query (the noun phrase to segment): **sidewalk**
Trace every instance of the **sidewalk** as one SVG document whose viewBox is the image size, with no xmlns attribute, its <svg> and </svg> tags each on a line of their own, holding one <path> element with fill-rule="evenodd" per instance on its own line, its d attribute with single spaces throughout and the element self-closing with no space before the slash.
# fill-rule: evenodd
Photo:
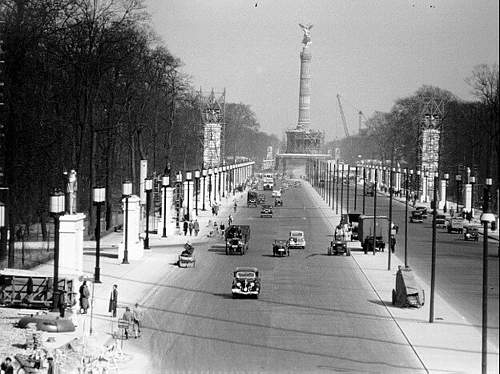
<svg viewBox="0 0 500 374">
<path fill-rule="evenodd" d="M 167 276 L 169 267 L 176 262 L 184 244 L 188 239 L 195 246 L 202 241 L 217 240 L 206 237 L 213 227 L 208 227 L 208 221 L 214 221 L 209 206 L 207 211 L 199 211 L 198 221 L 200 225 L 200 233 L 196 236 L 173 235 L 163 239 L 160 235 L 150 235 L 150 250 L 146 250 L 143 258 L 125 265 L 118 262 L 118 246 L 121 242 L 123 233 L 113 232 L 101 239 L 101 283 L 93 285 L 89 282 L 89 289 L 93 298 L 88 314 L 77 314 L 75 318 L 77 325 L 76 331 L 72 333 L 60 333 L 46 334 L 55 340 L 50 345 L 51 350 L 71 343 L 77 345 L 75 339 L 86 346 L 88 350 L 94 349 L 101 350 L 107 345 L 113 344 L 113 334 L 118 332 L 117 321 L 123 314 L 127 306 L 132 307 L 137 303 L 141 305 L 158 290 L 162 280 Z M 115 340 L 118 349 L 123 347 L 123 353 L 116 356 L 116 364 L 120 373 L 134 373 L 149 372 L 150 368 L 145 367 L 150 361 L 146 353 L 133 348 L 127 341 Z M 238 200 L 238 205 L 242 207 L 245 192 L 237 192 L 235 196 L 231 195 L 222 199 L 216 222 L 227 224 L 227 216 L 232 213 L 232 207 L 234 199 Z M 88 241 L 84 243 L 84 274 L 89 278 L 93 278 L 95 263 L 95 242 Z M 112 318 L 108 311 L 109 299 L 113 284 L 118 284 L 118 303 L 117 318 Z M 36 267 L 32 270 L 52 275 L 53 270 L 53 261 Z M 161 253 L 154 250 L 161 247 Z"/>
<path fill-rule="evenodd" d="M 391 270 L 387 271 L 387 252 L 375 255 L 366 255 L 362 252 L 352 251 L 352 258 L 366 278 L 380 302 L 384 306 L 428 373 L 481 373 L 481 333 L 477 326 L 471 325 L 450 305 L 436 293 L 435 298 L 435 316 L 434 323 L 429 323 L 429 304 L 430 286 L 414 274 L 417 281 L 425 291 L 426 299 L 423 308 L 401 308 L 392 306 L 392 290 L 395 286 L 395 277 L 398 265 L 404 266 L 404 261 L 393 253 Z M 340 222 L 340 215 L 335 215 L 333 210 L 322 199 L 309 183 L 304 181 L 304 185 L 309 191 L 315 202 L 315 206 L 323 212 L 323 217 L 329 224 L 332 230 Z M 488 373 L 498 373 L 499 357 L 498 347 L 490 340 L 488 346 Z"/>
</svg>

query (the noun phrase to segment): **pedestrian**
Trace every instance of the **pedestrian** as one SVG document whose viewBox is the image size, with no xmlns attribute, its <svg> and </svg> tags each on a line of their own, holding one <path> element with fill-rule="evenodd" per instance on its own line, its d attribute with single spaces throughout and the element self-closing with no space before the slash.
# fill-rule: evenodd
<svg viewBox="0 0 500 374">
<path fill-rule="evenodd" d="M 217 234 L 218 232 L 218 225 L 216 221 L 214 221 L 213 228 L 214 234 Z"/>
<path fill-rule="evenodd" d="M 138 303 L 136 303 L 134 309 L 132 310 L 134 326 L 134 330 L 135 338 L 139 337 L 141 333 L 140 327 L 143 319 L 143 313 L 141 309 L 140 308 Z"/>
<path fill-rule="evenodd" d="M 231 226 L 233 221 L 233 219 L 231 215 L 229 215 L 228 220 L 228 226 Z"/>
<path fill-rule="evenodd" d="M 57 307 L 59 311 L 61 319 L 65 317 L 65 312 L 67 305 L 66 298 L 66 294 L 65 290 L 59 290 L 58 300 L 57 303 Z"/>
<path fill-rule="evenodd" d="M 218 216 L 219 208 L 219 206 L 216 202 L 214 207 L 215 211 L 215 216 Z"/>
<path fill-rule="evenodd" d="M 118 286 L 115 284 L 114 284 L 110 295 L 108 312 L 112 313 L 112 317 L 116 317 L 117 306 L 118 296 L 118 289 L 117 291 Z"/>
<path fill-rule="evenodd" d="M 195 232 L 195 236 L 199 236 L 198 235 L 200 228 L 200 227 L 199 223 L 196 218 L 195 221 L 193 223 L 193 228 Z"/>
<path fill-rule="evenodd" d="M 187 234 L 188 229 L 188 225 L 189 225 L 187 220 L 184 220 L 183 225 L 183 229 L 185 237 Z"/>
<path fill-rule="evenodd" d="M 221 222 L 219 226 L 220 230 L 221 236 L 224 237 L 225 231 L 225 226 L 223 222 Z"/>
<path fill-rule="evenodd" d="M 238 211 L 237 210 L 237 203 L 235 199 L 233 207 L 234 208 L 234 212 Z"/>
<path fill-rule="evenodd" d="M 212 204 L 211 211 L 212 209 L 212 215 L 215 216 L 216 215 L 215 212 L 215 202 L 213 206 Z"/>
<path fill-rule="evenodd" d="M 126 309 L 121 319 L 124 321 L 128 322 L 127 323 L 126 327 L 124 329 L 125 335 L 125 339 L 128 339 L 130 331 L 130 327 L 133 326 L 133 315 L 129 307 L 126 307 Z"/>
<path fill-rule="evenodd" d="M 89 307 L 89 298 L 90 294 L 86 281 L 83 281 L 82 285 L 80 287 L 79 292 L 80 312 L 82 314 L 86 314 Z"/>
<path fill-rule="evenodd" d="M 190 236 L 192 236 L 192 232 L 193 232 L 194 225 L 192 220 L 190 220 L 188 225 L 189 231 Z"/>
<path fill-rule="evenodd" d="M 12 360 L 10 357 L 6 357 L 0 366 L 0 372 L 3 374 L 14 374 L 14 368 L 12 364 Z"/>
</svg>

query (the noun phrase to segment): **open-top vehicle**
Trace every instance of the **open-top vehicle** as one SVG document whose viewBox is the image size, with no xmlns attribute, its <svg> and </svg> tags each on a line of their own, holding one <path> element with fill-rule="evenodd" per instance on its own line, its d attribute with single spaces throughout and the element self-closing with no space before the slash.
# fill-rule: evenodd
<svg viewBox="0 0 500 374">
<path fill-rule="evenodd" d="M 190 265 L 195 268 L 196 259 L 195 258 L 194 252 L 194 248 L 189 242 L 184 245 L 184 249 L 181 253 L 178 258 L 178 266 L 181 267 L 186 267 Z"/>
<path fill-rule="evenodd" d="M 241 296 L 252 296 L 258 298 L 261 288 L 261 283 L 258 269 L 254 267 L 237 267 L 233 274 L 232 290 L 232 294 L 233 298 Z"/>
<path fill-rule="evenodd" d="M 258 203 L 258 194 L 256 191 L 252 190 L 249 190 L 247 194 L 247 207 L 257 207 Z"/>
<path fill-rule="evenodd" d="M 283 239 L 276 239 L 278 240 L 274 240 L 273 247 L 273 256 L 277 256 L 282 257 L 286 255 L 289 256 L 290 252 L 288 246 L 288 241 Z"/>
<path fill-rule="evenodd" d="M 305 237 L 303 231 L 295 230 L 291 230 L 289 234 L 288 244 L 288 248 L 298 248 L 305 249 L 306 245 Z"/>
<path fill-rule="evenodd" d="M 418 204 L 415 208 L 416 211 L 420 211 L 422 215 L 422 218 L 425 219 L 429 216 L 428 215 L 427 207 L 425 206 L 420 205 L 419 207 Z"/>
<path fill-rule="evenodd" d="M 273 213 L 272 206 L 267 204 L 263 204 L 262 207 L 260 215 L 261 218 L 267 217 L 271 218 L 273 217 Z"/>
<path fill-rule="evenodd" d="M 248 244 L 250 236 L 250 225 L 232 225 L 227 228 L 225 239 L 226 239 L 226 254 L 228 255 L 237 254 L 241 255 L 245 254 L 248 249 Z"/>
<path fill-rule="evenodd" d="M 478 227 L 476 226 L 465 226 L 463 229 L 463 239 L 466 241 L 478 241 L 479 239 L 479 234 Z"/>
<path fill-rule="evenodd" d="M 338 240 L 333 240 L 335 241 L 331 241 L 329 246 L 327 250 L 327 254 L 329 255 L 333 255 L 346 254 L 346 256 L 350 256 L 351 254 L 346 241 Z"/>
<path fill-rule="evenodd" d="M 275 197 L 274 206 L 277 207 L 279 206 L 279 207 L 283 206 L 283 202 L 281 197 L 277 197 L 276 199 Z"/>
</svg>

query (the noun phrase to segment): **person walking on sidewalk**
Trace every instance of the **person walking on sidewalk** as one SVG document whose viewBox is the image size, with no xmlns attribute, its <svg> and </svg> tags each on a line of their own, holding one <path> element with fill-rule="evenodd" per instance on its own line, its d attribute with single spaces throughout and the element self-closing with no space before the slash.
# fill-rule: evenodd
<svg viewBox="0 0 500 374">
<path fill-rule="evenodd" d="M 192 236 L 192 232 L 193 232 L 194 225 L 192 220 L 189 221 L 188 229 L 189 227 L 189 232 L 190 236 Z"/>
<path fill-rule="evenodd" d="M 112 313 L 112 317 L 116 317 L 117 306 L 118 296 L 118 289 L 117 291 L 118 286 L 115 284 L 114 283 L 110 296 L 108 312 Z"/>
<path fill-rule="evenodd" d="M 130 327 L 133 327 L 134 325 L 133 319 L 133 315 L 129 307 L 126 307 L 126 309 L 121 319 L 127 322 L 127 327 L 124 328 L 125 335 L 125 339 L 128 339 L 129 337 L 130 331 Z"/>
<path fill-rule="evenodd" d="M 140 327 L 143 319 L 143 313 L 141 309 L 140 310 L 139 305 L 140 304 L 136 303 L 134 309 L 132 310 L 134 327 L 134 332 L 135 338 L 139 337 L 141 333 Z"/>
<path fill-rule="evenodd" d="M 90 294 L 86 281 L 83 281 L 82 285 L 80 287 L 79 292 L 80 312 L 82 314 L 86 314 L 89 307 L 89 298 Z"/>
<path fill-rule="evenodd" d="M 188 229 L 188 225 L 189 225 L 187 220 L 184 220 L 183 225 L 183 229 L 185 237 L 187 234 Z"/>
<path fill-rule="evenodd" d="M 223 222 L 221 222 L 219 226 L 220 230 L 220 233 L 223 238 L 225 234 L 225 226 Z"/>
<path fill-rule="evenodd" d="M 228 226 L 231 226 L 233 222 L 233 219 L 231 215 L 229 215 L 228 220 Z"/>
<path fill-rule="evenodd" d="M 193 228 L 195 232 L 195 236 L 199 236 L 198 235 L 200 228 L 199 222 L 198 222 L 196 218 L 193 224 Z"/>
<path fill-rule="evenodd" d="M 60 315 L 61 319 L 65 317 L 65 312 L 67 305 L 66 295 L 66 291 L 64 290 L 59 290 L 57 305 Z"/>
</svg>

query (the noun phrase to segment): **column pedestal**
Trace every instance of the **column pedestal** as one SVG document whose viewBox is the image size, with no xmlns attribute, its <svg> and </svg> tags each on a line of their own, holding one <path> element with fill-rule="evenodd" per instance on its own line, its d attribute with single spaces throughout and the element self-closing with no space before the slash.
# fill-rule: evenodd
<svg viewBox="0 0 500 374">
<path fill-rule="evenodd" d="M 59 277 L 76 279 L 83 274 L 83 236 L 85 215 L 82 212 L 77 214 L 67 214 L 60 217 L 59 238 Z M 76 285 L 79 283 L 73 283 Z"/>
<path fill-rule="evenodd" d="M 123 260 L 125 245 L 125 240 L 129 239 L 127 243 L 128 255 L 128 260 L 137 260 L 142 258 L 144 253 L 143 245 L 140 240 L 140 197 L 133 195 L 128 198 L 128 215 L 127 222 L 125 222 L 125 216 L 126 198 L 122 199 L 123 209 L 124 210 L 123 217 L 124 220 L 123 225 L 123 235 L 122 242 L 119 246 L 118 255 L 118 261 L 120 264 Z M 127 239 L 125 236 L 125 224 L 127 227 Z"/>
<path fill-rule="evenodd" d="M 472 184 L 465 184 L 464 187 L 464 200 L 465 198 L 464 205 L 464 211 L 467 212 L 472 212 Z"/>
</svg>

